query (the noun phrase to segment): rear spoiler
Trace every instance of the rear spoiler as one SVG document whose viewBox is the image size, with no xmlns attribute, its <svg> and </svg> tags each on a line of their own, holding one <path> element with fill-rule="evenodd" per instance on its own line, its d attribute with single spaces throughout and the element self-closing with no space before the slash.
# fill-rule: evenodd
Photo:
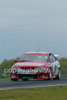
<svg viewBox="0 0 67 100">
<path fill-rule="evenodd" d="M 58 54 L 54 54 L 55 57 L 58 58 L 59 58 L 59 55 Z"/>
</svg>

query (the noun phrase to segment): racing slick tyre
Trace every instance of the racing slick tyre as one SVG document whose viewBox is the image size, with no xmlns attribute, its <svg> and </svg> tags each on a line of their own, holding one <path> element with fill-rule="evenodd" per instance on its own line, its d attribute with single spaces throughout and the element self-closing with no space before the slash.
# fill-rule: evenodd
<svg viewBox="0 0 67 100">
<path fill-rule="evenodd" d="M 58 74 L 56 78 L 53 78 L 53 80 L 59 80 L 61 77 L 60 68 L 58 71 Z"/>
<path fill-rule="evenodd" d="M 18 79 L 11 79 L 11 81 L 18 81 Z"/>
<path fill-rule="evenodd" d="M 28 81 L 28 79 L 22 79 L 22 81 Z"/>
</svg>

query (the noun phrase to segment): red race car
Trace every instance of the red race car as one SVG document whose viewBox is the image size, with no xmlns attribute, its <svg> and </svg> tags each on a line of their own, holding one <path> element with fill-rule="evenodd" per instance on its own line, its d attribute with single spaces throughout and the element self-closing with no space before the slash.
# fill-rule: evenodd
<svg viewBox="0 0 67 100">
<path fill-rule="evenodd" d="M 32 79 L 60 79 L 60 65 L 57 59 L 56 58 L 57 55 L 53 55 L 52 53 L 44 52 L 29 52 L 24 54 L 20 57 L 20 59 L 19 60 L 15 60 L 16 63 L 12 66 L 11 71 L 11 80 L 16 81 L 19 79 L 25 80 Z"/>
</svg>

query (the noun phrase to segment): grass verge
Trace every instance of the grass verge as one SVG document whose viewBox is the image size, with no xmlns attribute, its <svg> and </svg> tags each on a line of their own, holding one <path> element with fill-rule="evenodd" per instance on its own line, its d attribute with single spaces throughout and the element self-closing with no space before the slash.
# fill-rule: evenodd
<svg viewBox="0 0 67 100">
<path fill-rule="evenodd" d="M 0 78 L 0 81 L 10 81 L 12 79 L 8 78 Z"/>
<path fill-rule="evenodd" d="M 22 89 L 8 90 L 0 90 L 0 100 L 67 100 L 67 86 L 62 87 L 62 86 L 58 87 L 50 87 L 38 88 L 26 89 Z"/>
</svg>

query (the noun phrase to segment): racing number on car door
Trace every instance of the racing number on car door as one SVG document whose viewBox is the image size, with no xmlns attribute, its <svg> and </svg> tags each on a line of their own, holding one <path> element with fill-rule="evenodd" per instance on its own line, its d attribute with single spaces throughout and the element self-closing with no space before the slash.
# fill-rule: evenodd
<svg viewBox="0 0 67 100">
<path fill-rule="evenodd" d="M 52 72 L 53 74 L 57 74 L 58 72 L 57 60 L 56 59 L 53 54 L 50 54 L 49 57 L 51 64 Z"/>
</svg>

